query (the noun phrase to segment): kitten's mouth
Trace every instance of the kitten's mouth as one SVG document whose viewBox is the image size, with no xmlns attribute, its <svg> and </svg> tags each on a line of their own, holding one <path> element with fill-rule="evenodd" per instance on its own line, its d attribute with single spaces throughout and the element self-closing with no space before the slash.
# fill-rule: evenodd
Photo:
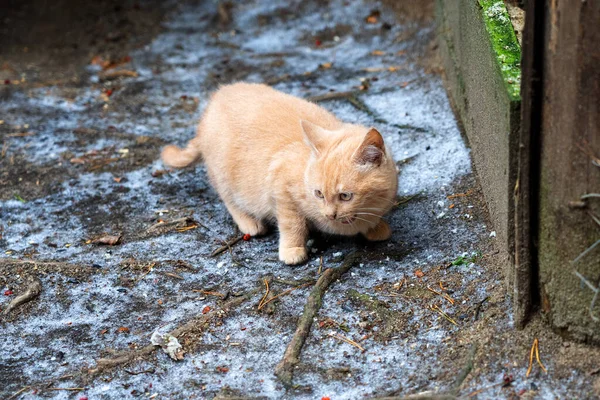
<svg viewBox="0 0 600 400">
<path fill-rule="evenodd" d="M 353 217 L 345 217 L 339 221 L 343 224 L 351 224 L 356 220 L 356 216 L 351 216 Z"/>
</svg>

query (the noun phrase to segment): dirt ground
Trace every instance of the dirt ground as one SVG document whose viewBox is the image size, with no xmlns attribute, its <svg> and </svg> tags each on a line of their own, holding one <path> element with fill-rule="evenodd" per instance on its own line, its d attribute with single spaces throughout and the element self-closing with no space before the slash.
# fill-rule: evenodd
<svg viewBox="0 0 600 400">
<path fill-rule="evenodd" d="M 515 330 L 501 272 L 504 261 L 495 249 L 495 237 L 471 163 L 469 150 L 451 111 L 436 60 L 431 2 L 338 0 L 322 1 L 107 1 L 97 2 L 10 0 L 0 27 L 0 196 L 0 324 L 0 394 L 7 399 L 217 398 L 222 399 L 352 399 L 444 394 L 453 398 L 597 398 L 600 394 L 600 350 L 565 341 L 547 330 L 541 318 L 535 318 L 524 331 Z M 292 268 L 277 261 L 277 232 L 243 241 L 207 179 L 203 165 L 179 171 L 166 170 L 157 157 L 165 143 L 184 143 L 191 138 L 209 93 L 222 84 L 241 80 L 267 83 L 282 91 L 316 101 L 346 121 L 376 126 L 383 134 L 400 168 L 398 204 L 387 217 L 394 231 L 391 241 L 372 245 L 359 238 L 338 238 L 312 234 L 310 261 Z M 315 284 L 327 268 L 339 268 L 351 252 L 358 251 L 359 261 L 326 291 L 288 388 L 274 375 Z M 176 335 L 186 354 L 176 362 L 149 341 L 156 330 Z M 41 283 L 41 294 L 7 313 L 3 311 L 34 282 Z M 531 375 L 527 376 L 531 345 L 537 337 L 545 373 L 534 357 Z M 98 243 L 118 238 L 115 245 Z"/>
</svg>

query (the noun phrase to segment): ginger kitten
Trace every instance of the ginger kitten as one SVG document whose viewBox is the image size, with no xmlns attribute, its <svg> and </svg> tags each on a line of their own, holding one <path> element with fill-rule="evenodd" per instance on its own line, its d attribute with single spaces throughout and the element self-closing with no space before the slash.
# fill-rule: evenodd
<svg viewBox="0 0 600 400">
<path fill-rule="evenodd" d="M 369 241 L 387 240 L 391 235 L 390 226 L 380 218 L 392 208 L 397 190 L 397 170 L 390 152 L 385 146 L 381 134 L 375 129 L 341 122 L 332 114 L 315 104 L 283 93 L 261 84 L 237 83 L 221 87 L 212 97 L 198 127 L 197 135 L 183 150 L 173 145 L 166 147 L 162 153 L 163 162 L 169 166 L 179 168 L 185 167 L 202 158 L 205 162 L 209 177 L 237 225 L 244 234 L 257 235 L 266 233 L 266 223 L 276 221 L 280 232 L 279 259 L 287 264 L 299 264 L 307 259 L 306 243 L 310 227 L 332 234 L 347 235 L 363 234 Z"/>
</svg>

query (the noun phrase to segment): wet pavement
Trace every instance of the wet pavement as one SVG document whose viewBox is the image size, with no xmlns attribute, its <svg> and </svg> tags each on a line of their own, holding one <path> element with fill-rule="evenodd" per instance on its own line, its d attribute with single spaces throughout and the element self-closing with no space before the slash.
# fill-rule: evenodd
<svg viewBox="0 0 600 400">
<path fill-rule="evenodd" d="M 573 370 L 556 386 L 550 377 L 534 369 L 534 380 L 525 381 L 528 348 L 539 324 L 516 339 L 499 271 L 502 262 L 494 248 L 495 238 L 471 167 L 470 154 L 455 120 L 432 52 L 434 27 L 431 19 L 400 18 L 387 3 L 336 0 L 272 2 L 255 0 L 217 5 L 212 2 L 174 4 L 154 38 L 124 55 L 92 54 L 73 76 L 36 73 L 43 65 L 28 66 L 26 75 L 5 66 L 1 92 L 0 229 L 2 309 L 36 277 L 43 283 L 41 296 L 0 318 L 4 340 L 0 342 L 0 391 L 7 397 L 22 390 L 15 398 L 129 398 L 133 397 L 178 398 L 245 398 L 354 399 L 452 389 L 476 342 L 475 368 L 459 389 L 462 396 L 482 389 L 480 399 L 535 394 L 548 398 L 592 389 L 584 372 Z M 390 242 L 370 245 L 359 239 L 313 236 L 308 264 L 291 268 L 277 261 L 277 232 L 222 247 L 240 234 L 209 183 L 203 165 L 179 171 L 166 170 L 158 158 L 161 147 L 167 143 L 185 144 L 191 137 L 211 91 L 221 84 L 239 81 L 266 82 L 279 90 L 316 101 L 345 121 L 377 126 L 399 162 L 399 203 L 387 217 L 394 231 Z M 313 282 L 323 268 L 338 267 L 352 250 L 362 250 L 359 264 L 329 288 L 294 373 L 294 387 L 286 389 L 273 373 L 295 329 Z M 199 317 L 200 324 L 191 334 L 178 337 L 187 354 L 178 362 L 159 350 L 131 363 L 93 374 L 98 359 L 148 346 L 153 331 L 170 332 Z M 264 281 L 270 282 L 270 296 L 283 295 L 258 309 L 266 290 Z M 116 246 L 93 243 L 107 234 L 120 237 Z M 351 339 L 364 350 L 340 338 Z"/>
</svg>

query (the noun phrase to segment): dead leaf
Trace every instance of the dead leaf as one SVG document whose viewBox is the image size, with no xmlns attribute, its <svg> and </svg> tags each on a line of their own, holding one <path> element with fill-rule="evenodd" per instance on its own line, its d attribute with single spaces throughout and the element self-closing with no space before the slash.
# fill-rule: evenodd
<svg viewBox="0 0 600 400">
<path fill-rule="evenodd" d="M 121 239 L 121 235 L 105 235 L 91 240 L 92 245 L 93 244 L 110 245 L 115 245 L 119 243 Z"/>
<path fill-rule="evenodd" d="M 85 160 L 82 158 L 71 158 L 70 161 L 73 164 L 85 164 Z"/>
<path fill-rule="evenodd" d="M 129 333 L 130 331 L 130 329 L 126 327 L 120 327 L 117 329 L 117 333 Z"/>
<path fill-rule="evenodd" d="M 419 278 L 421 278 L 425 275 L 420 269 L 415 271 L 415 275 Z"/>
<path fill-rule="evenodd" d="M 385 52 L 381 50 L 375 50 L 371 52 L 371 55 L 377 56 L 381 56 L 385 55 Z"/>
</svg>

